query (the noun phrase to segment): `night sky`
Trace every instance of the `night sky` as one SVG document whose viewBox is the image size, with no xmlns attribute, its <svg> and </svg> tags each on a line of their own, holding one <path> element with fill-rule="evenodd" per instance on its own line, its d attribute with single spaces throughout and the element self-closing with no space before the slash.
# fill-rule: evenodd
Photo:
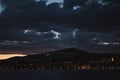
<svg viewBox="0 0 120 80">
<path fill-rule="evenodd" d="M 16 52 L 20 53 L 33 54 L 40 53 L 57 50 L 58 49 L 70 48 L 72 47 L 91 52 L 100 53 L 120 53 L 120 1 L 118 0 L 65 0 L 65 4 L 63 0 L 49 0 L 45 2 L 44 0 L 0 0 L 0 53 L 12 53 Z"/>
</svg>

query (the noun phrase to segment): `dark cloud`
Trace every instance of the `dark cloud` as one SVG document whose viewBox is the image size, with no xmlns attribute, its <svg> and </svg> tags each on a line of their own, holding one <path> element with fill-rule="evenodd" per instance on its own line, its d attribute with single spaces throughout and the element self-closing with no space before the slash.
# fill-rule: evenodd
<svg viewBox="0 0 120 80">
<path fill-rule="evenodd" d="M 69 10 L 62 8 L 64 9 L 60 9 L 58 3 L 54 3 L 47 6 L 43 3 L 44 4 L 38 2 L 38 3 L 33 2 L 35 1 L 27 0 L 19 0 L 21 1 L 14 0 L 10 1 L 8 0 L 4 0 L 4 2 L 6 5 L 7 6 L 0 19 L 0 25 L 4 27 L 7 26 L 15 26 L 21 28 L 23 25 L 24 27 L 22 28 L 29 27 L 33 27 L 37 26 L 40 27 L 41 23 L 41 21 L 50 21 L 56 23 L 68 24 L 73 25 L 77 25 L 81 26 L 80 29 L 83 25 L 83 28 L 86 28 L 90 30 L 101 31 L 107 32 L 108 31 L 114 31 L 119 30 L 120 22 L 119 24 L 120 18 L 120 7 L 118 4 L 106 5 L 104 6 L 96 2 L 93 2 L 83 6 L 80 9 L 76 10 L 69 9 Z M 111 1 L 113 2 L 111 3 L 116 2 L 111 0 L 110 3 Z M 31 26 L 26 26 L 29 25 Z"/>
<path fill-rule="evenodd" d="M 53 49 L 58 48 L 76 47 L 78 48 L 85 49 L 93 51 L 106 50 L 114 51 L 115 50 L 117 51 L 120 45 L 120 16 L 120 8 L 119 1 L 107 0 L 103 0 L 101 3 L 101 0 L 96 1 L 90 0 L 89 1 L 91 2 L 88 2 L 88 0 L 81 0 L 79 4 L 77 1 L 79 0 L 76 0 L 72 6 L 71 3 L 68 5 L 64 5 L 65 7 L 61 8 L 59 3 L 53 3 L 46 6 L 46 2 L 37 2 L 37 3 L 32 0 L 1 0 L 3 5 L 4 5 L 5 9 L 0 15 L 0 38 L 1 36 L 0 42 L 1 50 L 4 48 L 9 49 L 7 50 L 13 49 L 17 50 L 17 49 L 21 48 L 21 50 L 35 49 L 36 50 L 39 48 Z M 74 0 L 68 0 L 68 4 L 69 2 Z M 73 5 L 74 7 L 78 6 L 74 10 Z"/>
</svg>

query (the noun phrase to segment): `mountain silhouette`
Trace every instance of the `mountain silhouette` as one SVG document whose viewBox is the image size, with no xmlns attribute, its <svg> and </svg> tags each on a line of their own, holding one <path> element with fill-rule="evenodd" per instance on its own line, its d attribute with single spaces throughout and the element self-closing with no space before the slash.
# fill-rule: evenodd
<svg viewBox="0 0 120 80">
<path fill-rule="evenodd" d="M 75 66 L 78 70 L 79 66 L 85 65 L 98 66 L 109 66 L 114 65 L 118 66 L 119 63 L 120 65 L 120 54 L 104 54 L 90 53 L 86 51 L 81 50 L 74 48 L 66 48 L 68 49 L 63 49 L 51 52 L 49 52 L 42 54 L 30 55 L 23 57 L 16 57 L 5 60 L 1 60 L 0 63 L 0 69 L 2 70 L 6 70 L 10 69 L 8 70 L 15 69 L 13 70 L 26 69 L 33 69 L 31 70 L 36 69 L 34 70 L 39 69 L 37 70 L 46 69 L 62 69 L 60 68 L 64 69 L 68 69 L 69 66 L 69 69 L 75 69 Z"/>
<path fill-rule="evenodd" d="M 96 53 L 92 53 L 82 50 L 75 48 L 65 48 L 67 49 L 56 50 L 58 51 L 49 52 L 42 54 L 30 55 L 23 57 L 16 57 L 8 59 L 7 61 L 14 60 L 19 60 L 23 61 L 21 60 L 32 61 L 48 61 L 46 60 L 51 61 L 49 60 L 54 61 L 67 61 L 65 60 L 70 61 L 84 61 L 88 60 L 88 61 L 92 59 L 97 59 L 95 58 L 99 59 L 108 57 L 112 57 L 115 56 L 113 57 L 120 56 L 119 54 L 102 54 L 98 53 L 100 54 Z"/>
</svg>

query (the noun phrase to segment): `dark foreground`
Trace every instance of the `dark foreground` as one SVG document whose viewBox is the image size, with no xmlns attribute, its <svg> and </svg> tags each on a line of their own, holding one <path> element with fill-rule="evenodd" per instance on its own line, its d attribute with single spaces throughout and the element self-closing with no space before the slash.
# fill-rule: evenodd
<svg viewBox="0 0 120 80">
<path fill-rule="evenodd" d="M 120 72 L 116 71 L 71 71 L 65 70 L 67 71 L 60 70 L 62 71 L 0 71 L 0 80 L 120 80 Z"/>
</svg>

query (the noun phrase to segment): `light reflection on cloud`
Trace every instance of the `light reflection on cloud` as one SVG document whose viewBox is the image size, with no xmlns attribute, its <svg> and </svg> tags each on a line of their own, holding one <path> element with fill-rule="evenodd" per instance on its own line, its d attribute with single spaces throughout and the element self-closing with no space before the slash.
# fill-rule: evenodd
<svg viewBox="0 0 120 80">
<path fill-rule="evenodd" d="M 74 10 L 80 9 L 82 7 L 78 6 L 74 6 L 73 9 Z"/>
<path fill-rule="evenodd" d="M 6 6 L 1 3 L 3 2 L 0 2 L 0 14 L 2 14 L 2 13 L 5 9 Z"/>
<path fill-rule="evenodd" d="M 55 36 L 52 38 L 56 39 L 60 39 L 60 37 L 61 33 L 57 32 L 58 31 L 51 30 L 51 34 L 52 32 Z"/>
<path fill-rule="evenodd" d="M 75 38 L 77 34 L 77 32 L 80 30 L 76 29 L 75 30 L 74 29 L 72 33 L 73 37 L 74 38 Z"/>
<path fill-rule="evenodd" d="M 63 3 L 65 1 L 63 0 L 48 0 L 46 4 L 47 5 L 51 4 L 52 3 Z"/>
<path fill-rule="evenodd" d="M 24 32 L 22 33 L 27 34 L 32 33 L 38 36 L 43 36 L 48 34 L 48 36 L 50 32 L 51 33 L 54 35 L 53 39 L 60 39 L 60 37 L 61 33 L 57 31 L 53 30 L 51 30 L 46 32 L 42 32 L 34 30 L 27 29 L 22 31 Z"/>
<path fill-rule="evenodd" d="M 114 45 L 120 45 L 120 43 L 114 42 L 100 42 L 97 44 L 107 46 L 112 45 L 116 46 Z"/>
</svg>

